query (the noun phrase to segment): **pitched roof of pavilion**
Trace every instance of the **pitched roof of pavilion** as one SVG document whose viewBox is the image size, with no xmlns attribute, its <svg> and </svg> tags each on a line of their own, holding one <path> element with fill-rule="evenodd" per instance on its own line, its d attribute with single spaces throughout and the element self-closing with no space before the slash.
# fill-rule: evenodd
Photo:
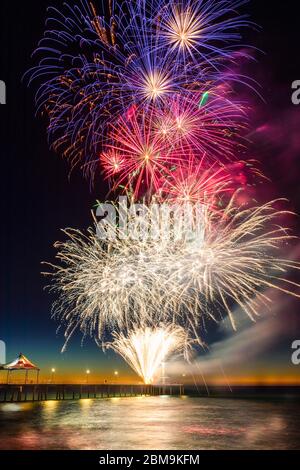
<svg viewBox="0 0 300 470">
<path fill-rule="evenodd" d="M 17 359 L 7 364 L 2 365 L 1 364 L 0 369 L 5 370 L 40 370 L 39 368 L 26 357 L 21 353 L 20 354 Z"/>
</svg>

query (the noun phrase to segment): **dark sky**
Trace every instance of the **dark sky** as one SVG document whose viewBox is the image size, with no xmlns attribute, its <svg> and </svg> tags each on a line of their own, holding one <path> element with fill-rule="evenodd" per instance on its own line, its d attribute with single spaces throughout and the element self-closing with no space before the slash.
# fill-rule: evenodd
<svg viewBox="0 0 300 470">
<path fill-rule="evenodd" d="M 12 359 L 21 351 L 40 364 L 46 372 L 54 366 L 63 370 L 71 367 L 79 376 L 87 367 L 108 377 L 115 369 L 123 370 L 122 361 L 112 355 L 104 356 L 91 341 L 87 340 L 81 349 L 80 336 L 74 338 L 66 355 L 62 357 L 59 352 L 63 342 L 62 334 L 56 335 L 56 324 L 50 318 L 52 297 L 42 290 L 46 281 L 40 276 L 42 260 L 53 260 L 54 255 L 53 242 L 61 238 L 60 229 L 66 227 L 86 228 L 91 222 L 90 211 L 96 199 L 102 199 L 106 193 L 105 185 L 98 179 L 93 191 L 77 170 L 70 177 L 67 163 L 49 149 L 46 134 L 46 123 L 40 118 L 35 117 L 33 93 L 21 80 L 22 75 L 33 63 L 30 56 L 43 32 L 46 9 L 49 5 L 62 5 L 62 0 L 30 0 L 14 2 L 10 0 L 1 0 L 0 12 L 1 30 L 0 80 L 5 80 L 7 87 L 7 105 L 0 107 L 1 197 L 1 246 L 0 337 L 6 341 L 8 350 L 8 360 Z M 272 132 L 254 140 L 255 158 L 262 159 L 264 172 L 272 179 L 272 186 L 268 186 L 271 195 L 288 197 L 291 208 L 300 213 L 299 165 L 300 149 L 297 138 L 300 121 L 300 107 L 293 106 L 290 98 L 292 81 L 300 79 L 299 28 L 300 7 L 290 0 L 281 2 L 254 0 L 246 7 L 254 22 L 263 27 L 261 32 L 250 32 L 247 40 L 266 53 L 257 55 L 258 62 L 251 64 L 249 72 L 262 86 L 261 91 L 266 103 L 257 100 L 258 111 L 253 123 L 254 129 L 267 122 Z M 277 344 L 273 357 L 288 356 L 290 337 Z M 299 308 L 298 303 L 292 303 L 293 316 Z M 261 362 L 269 361 L 269 355 L 267 351 Z M 255 369 L 257 359 L 253 359 L 251 367 Z"/>
</svg>

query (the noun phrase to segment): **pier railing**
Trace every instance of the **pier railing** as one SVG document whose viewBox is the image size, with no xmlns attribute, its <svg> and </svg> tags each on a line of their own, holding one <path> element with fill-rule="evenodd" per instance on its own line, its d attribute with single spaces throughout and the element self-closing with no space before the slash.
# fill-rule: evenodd
<svg viewBox="0 0 300 470">
<path fill-rule="evenodd" d="M 144 396 L 173 395 L 175 396 L 184 395 L 184 388 L 182 384 L 146 385 L 98 384 L 22 384 L 16 384 L 0 384 L 0 403 L 15 402 L 58 400 L 73 400 L 91 398 L 132 397 L 137 396 Z"/>
</svg>

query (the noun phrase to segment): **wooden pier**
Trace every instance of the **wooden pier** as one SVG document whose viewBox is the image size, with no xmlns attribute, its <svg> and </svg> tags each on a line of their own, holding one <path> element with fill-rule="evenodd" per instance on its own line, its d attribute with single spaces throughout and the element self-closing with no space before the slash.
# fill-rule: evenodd
<svg viewBox="0 0 300 470">
<path fill-rule="evenodd" d="M 181 384 L 159 385 L 132 385 L 110 384 L 27 384 L 0 384 L 0 403 L 23 402 L 31 402 L 53 400 L 73 400 L 93 398 L 94 399 L 121 397 L 153 396 L 168 395 L 180 396 L 184 394 L 184 386 Z"/>
</svg>

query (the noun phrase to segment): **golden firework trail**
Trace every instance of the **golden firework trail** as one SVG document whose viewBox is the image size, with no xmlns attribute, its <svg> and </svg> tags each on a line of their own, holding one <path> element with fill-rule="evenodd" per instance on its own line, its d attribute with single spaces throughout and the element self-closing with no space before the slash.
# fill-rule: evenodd
<svg viewBox="0 0 300 470">
<path fill-rule="evenodd" d="M 113 334 L 113 341 L 106 347 L 110 348 L 120 355 L 143 380 L 144 384 L 153 384 L 158 377 L 158 373 L 163 363 L 174 353 L 178 354 L 181 353 L 186 354 L 190 345 L 190 341 L 186 332 L 182 327 L 172 324 L 161 324 L 156 327 L 145 326 L 132 328 L 128 334 L 120 333 Z"/>
</svg>

